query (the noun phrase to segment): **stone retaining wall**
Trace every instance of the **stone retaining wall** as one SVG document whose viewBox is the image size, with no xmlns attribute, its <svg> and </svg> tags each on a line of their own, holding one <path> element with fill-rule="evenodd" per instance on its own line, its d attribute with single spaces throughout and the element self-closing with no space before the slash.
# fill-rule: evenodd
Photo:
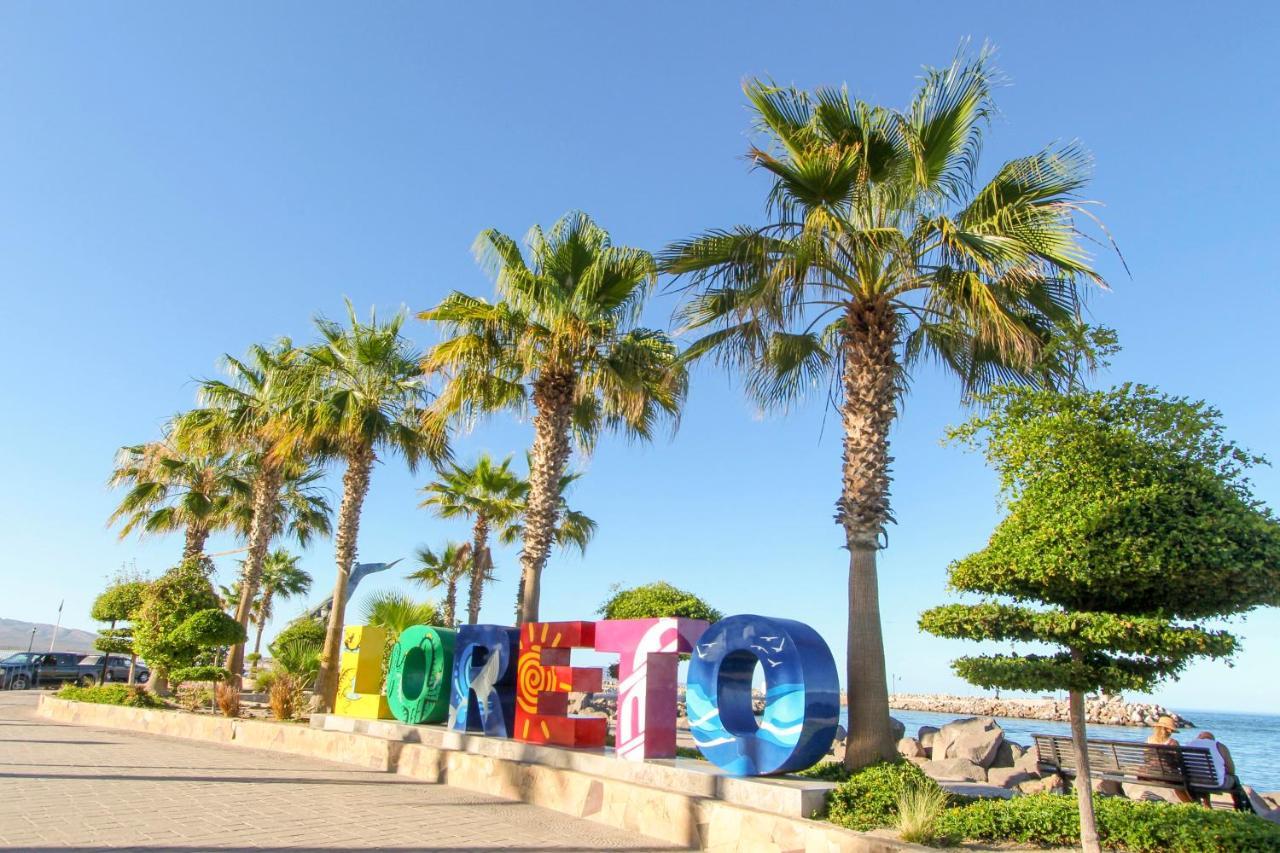
<svg viewBox="0 0 1280 853">
<path fill-rule="evenodd" d="M 873 853 L 929 850 L 879 833 L 855 833 L 824 822 L 764 809 L 791 811 L 812 805 L 803 792 L 822 783 L 792 781 L 737 779 L 703 768 L 681 766 L 681 762 L 624 762 L 604 755 L 450 732 L 438 726 L 408 726 L 319 716 L 312 726 L 73 702 L 43 695 L 37 710 L 40 715 L 64 722 L 137 731 L 296 754 L 385 771 L 428 782 L 446 784 L 529 803 L 696 849 Z M 758 803 L 761 808 L 742 806 L 743 801 Z"/>
<path fill-rule="evenodd" d="M 891 709 L 951 714 L 962 717 L 983 716 L 1067 722 L 1069 718 L 1068 702 L 1051 699 L 1030 700 L 919 694 L 895 694 L 890 697 Z M 1151 726 L 1162 716 L 1171 716 L 1180 728 L 1192 727 L 1194 723 L 1158 704 L 1127 702 L 1117 695 L 1086 700 L 1086 722 L 1092 724 L 1122 726 Z"/>
</svg>

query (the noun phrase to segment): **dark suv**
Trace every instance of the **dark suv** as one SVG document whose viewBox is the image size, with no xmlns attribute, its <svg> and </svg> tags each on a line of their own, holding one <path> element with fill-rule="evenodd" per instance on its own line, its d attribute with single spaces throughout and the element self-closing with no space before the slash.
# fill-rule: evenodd
<svg viewBox="0 0 1280 853">
<path fill-rule="evenodd" d="M 103 655 L 97 654 L 84 657 L 79 664 L 80 677 L 77 682 L 83 685 L 96 684 L 99 680 L 115 683 L 127 683 L 130 666 L 130 658 L 119 655 L 109 655 L 104 680 L 103 676 Z M 136 683 L 145 683 L 149 677 L 149 670 L 140 660 L 136 665 L 134 674 Z"/>
</svg>

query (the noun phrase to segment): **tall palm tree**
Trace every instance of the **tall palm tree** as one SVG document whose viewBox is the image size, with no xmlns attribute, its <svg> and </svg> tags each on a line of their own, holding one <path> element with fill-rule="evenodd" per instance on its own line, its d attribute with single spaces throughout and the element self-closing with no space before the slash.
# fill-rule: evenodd
<svg viewBox="0 0 1280 853">
<path fill-rule="evenodd" d="M 248 508 L 247 555 L 244 561 L 241 597 L 234 616 L 247 629 L 258 594 L 263 564 L 272 539 L 279 531 L 285 506 L 281 499 L 285 481 L 309 477 L 308 461 L 299 443 L 287 441 L 281 429 L 283 418 L 300 404 L 300 390 L 304 388 L 302 354 L 286 337 L 270 347 L 253 345 L 244 360 L 225 354 L 223 361 L 230 381 L 206 380 L 201 383 L 199 393 L 203 407 L 184 415 L 181 426 L 219 447 L 234 448 L 252 459 L 251 500 Z M 294 524 L 300 521 L 309 532 L 328 531 L 328 518 L 318 518 L 320 506 L 327 511 L 327 504 L 307 507 L 305 499 Z M 229 650 L 228 668 L 238 683 L 243 666 L 244 644 L 239 642 Z"/>
<path fill-rule="evenodd" d="M 110 524 L 123 522 L 120 532 L 121 539 L 136 531 L 144 535 L 184 530 L 183 560 L 202 556 L 208 535 L 234 525 L 232 506 L 248 492 L 242 458 L 190 441 L 177 434 L 171 421 L 162 440 L 120 448 L 108 485 L 112 487 L 129 486 L 128 490 L 109 520 Z"/>
<path fill-rule="evenodd" d="M 336 534 L 336 577 L 324 648 L 313 700 L 313 710 L 331 712 L 336 695 L 348 580 L 355 556 L 362 506 L 369 487 L 372 469 L 380 454 L 395 453 L 403 456 L 412 471 L 422 459 L 440 465 L 450 455 L 444 422 L 426 408 L 429 396 L 420 366 L 422 357 L 400 333 L 405 317 L 403 311 L 384 323 L 373 314 L 368 323 L 361 322 L 348 302 L 348 327 L 322 318 L 315 319 L 322 341 L 306 350 L 308 382 L 304 398 L 284 421 L 283 439 L 346 462 Z"/>
<path fill-rule="evenodd" d="M 643 250 L 613 245 L 607 233 L 583 213 L 569 213 L 545 233 L 537 225 L 527 234 L 528 261 L 514 239 L 495 230 L 484 231 L 475 242 L 478 260 L 495 274 L 500 300 L 494 304 L 456 291 L 419 317 L 443 323 L 447 338 L 429 351 L 423 365 L 428 373 L 443 373 L 447 380 L 433 407 L 439 414 L 468 422 L 485 413 L 532 404 L 534 431 L 525 535 L 521 555 L 523 583 L 522 621 L 538 619 L 541 575 L 550 553 L 559 506 L 556 488 L 571 455 L 571 435 L 582 449 L 589 449 L 603 427 L 618 428 L 637 438 L 649 439 L 660 417 L 677 418 L 687 387 L 687 373 L 666 333 L 635 326 L 655 277 L 654 259 Z"/>
<path fill-rule="evenodd" d="M 273 605 L 277 599 L 285 599 L 307 594 L 312 584 L 312 577 L 297 565 L 301 558 L 281 548 L 268 553 L 263 563 L 260 586 L 260 593 L 253 609 L 256 632 L 253 653 L 258 656 L 265 623 L 273 616 Z"/>
<path fill-rule="evenodd" d="M 457 583 L 464 577 L 471 576 L 473 585 L 478 572 L 474 569 L 473 546 L 469 543 L 448 542 L 439 553 L 425 546 L 420 547 L 415 555 L 419 568 L 406 577 L 420 583 L 429 590 L 441 586 L 445 587 L 446 592 L 441 611 L 441 617 L 445 627 L 453 628 L 456 624 Z M 471 615 L 469 624 L 475 624 L 477 618 Z"/>
<path fill-rule="evenodd" d="M 955 374 L 966 393 L 1000 381 L 1052 382 L 1067 371 L 1066 353 L 1053 345 L 1056 333 L 1078 334 L 1082 285 L 1101 282 L 1080 242 L 1076 219 L 1083 209 L 1075 194 L 1085 183 L 1089 157 L 1074 144 L 1048 149 L 1004 163 L 984 186 L 974 188 L 979 153 L 991 105 L 992 70 L 986 52 L 973 61 L 960 56 L 949 68 L 929 70 L 907 110 L 900 111 L 851 100 L 846 89 L 820 89 L 811 94 L 754 80 L 744 87 L 766 144 L 750 149 L 750 158 L 771 180 L 765 225 L 710 231 L 670 246 L 662 255 L 662 269 L 687 278 L 693 296 L 681 312 L 686 326 L 706 333 L 687 350 L 690 359 L 709 354 L 744 372 L 747 391 L 764 407 L 786 406 L 810 389 L 829 390 L 843 419 L 842 488 L 835 507 L 849 553 L 847 679 L 850 725 L 846 762 L 850 768 L 893 757 L 875 564 L 891 515 L 889 434 L 911 369 L 926 359 Z"/>
<path fill-rule="evenodd" d="M 500 530 L 511 523 L 521 511 L 523 494 L 527 489 L 525 481 L 510 470 L 510 457 L 497 464 L 488 454 L 481 454 L 472 466 L 451 464 L 438 471 L 438 478 L 420 491 L 426 496 L 420 506 L 432 509 L 438 517 L 447 519 L 461 517 L 472 518 L 472 540 L 469 559 L 470 577 L 467 613 L 467 624 L 477 624 L 485 582 L 492 577 L 493 563 L 488 543 L 491 531 L 495 526 Z"/>
<path fill-rule="evenodd" d="M 585 554 L 585 549 L 597 530 L 597 523 L 584 513 L 569 507 L 564 493 L 581 475 L 580 471 L 562 475 L 557 483 L 558 505 L 556 526 L 552 538 L 553 544 L 566 548 L 573 547 L 581 554 Z M 524 519 L 526 512 L 529 480 L 521 480 L 521 500 L 517 514 L 500 532 L 499 539 L 502 544 L 507 545 L 523 540 L 525 533 Z M 519 623 L 524 595 L 524 575 L 518 581 L 516 600 L 516 618 Z"/>
</svg>

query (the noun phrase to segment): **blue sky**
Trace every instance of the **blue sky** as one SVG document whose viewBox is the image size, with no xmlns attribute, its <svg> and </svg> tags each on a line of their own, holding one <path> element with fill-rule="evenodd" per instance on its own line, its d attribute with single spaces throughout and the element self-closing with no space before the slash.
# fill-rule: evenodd
<svg viewBox="0 0 1280 853">
<path fill-rule="evenodd" d="M 1079 138 L 1097 157 L 1091 193 L 1133 270 L 1130 279 L 1109 254 L 1097 260 L 1115 288 L 1090 300 L 1094 318 L 1119 330 L 1124 349 L 1103 381 L 1133 379 L 1215 402 L 1239 442 L 1279 460 L 1273 322 L 1280 300 L 1270 249 L 1278 233 L 1273 201 L 1280 188 L 1277 11 L 1150 4 L 985 4 L 722 3 L 314 4 L 8 4 L 0 14 L 0 278 L 5 310 L 0 461 L 9 486 L 0 493 L 0 616 L 50 622 L 65 597 L 65 624 L 88 629 L 90 600 L 124 560 L 156 575 L 176 558 L 179 538 L 121 542 L 104 525 L 116 498 L 104 487 L 115 448 L 156 437 L 164 418 L 192 404 L 193 379 L 214 374 L 218 355 L 285 334 L 306 340 L 313 313 L 340 314 L 344 296 L 362 308 L 423 310 L 451 289 L 492 293 L 468 251 L 477 232 L 491 226 L 519 235 L 576 207 L 588 211 L 622 243 L 655 249 L 701 228 L 760 221 L 766 184 L 743 163 L 749 119 L 739 85 L 750 74 L 806 86 L 847 82 L 864 99 L 905 104 L 923 64 L 945 64 L 963 38 L 994 41 L 1010 84 L 998 93 L 1002 112 L 988 136 L 983 172 L 1051 142 Z M 700 369 L 679 434 L 648 447 L 605 438 L 572 498 L 601 524 L 587 557 L 557 556 L 544 578 L 544 618 L 590 618 L 612 584 L 667 579 L 703 595 L 725 612 L 759 612 L 811 622 L 841 655 L 846 555 L 830 513 L 838 484 L 838 429 L 815 403 L 784 418 L 757 418 L 729 376 Z M 964 417 L 952 382 L 927 370 L 917 375 L 894 436 L 896 524 L 880 565 L 888 665 L 902 691 L 969 691 L 946 666 L 965 646 L 918 635 L 916 613 L 943 600 L 947 562 L 981 546 L 997 518 L 993 478 L 977 458 L 938 444 L 944 428 Z M 1260 611 L 1238 626 L 1246 641 L 1234 668 L 1200 664 L 1158 695 L 1173 706 L 1267 711 L 1280 708 L 1274 665 L 1280 614 Z M 466 532 L 417 510 L 417 476 L 392 459 L 376 470 L 359 541 L 362 559 L 392 559 Z M 523 453 L 531 427 L 504 416 L 457 440 L 457 455 Z M 509 619 L 517 564 L 512 551 L 501 552 L 483 618 Z M 305 552 L 320 599 L 333 581 L 331 544 Z M 1259 496 L 1280 507 L 1280 475 L 1268 468 L 1256 476 Z M 647 322 L 666 326 L 675 298 L 655 298 Z M 368 580 L 354 606 L 370 591 L 404 585 L 389 573 Z M 408 331 L 424 347 L 436 333 L 415 320 Z"/>
</svg>

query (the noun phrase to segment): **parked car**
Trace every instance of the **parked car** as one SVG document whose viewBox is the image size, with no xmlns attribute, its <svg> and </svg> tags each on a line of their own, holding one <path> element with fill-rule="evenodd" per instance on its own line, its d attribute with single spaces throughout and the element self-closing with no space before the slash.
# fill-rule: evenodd
<svg viewBox="0 0 1280 853">
<path fill-rule="evenodd" d="M 0 689 L 26 689 L 36 686 L 39 682 L 41 663 L 44 656 L 42 653 L 23 652 L 11 655 L 0 662 Z"/>
<path fill-rule="evenodd" d="M 103 654 L 87 655 L 80 662 L 78 683 L 86 686 L 98 683 L 103 677 Z M 130 658 L 114 654 L 108 656 L 105 678 L 105 682 L 122 683 L 127 682 L 130 668 Z M 143 662 L 137 661 L 134 674 L 136 683 L 145 683 L 149 677 L 149 670 Z"/>
</svg>

